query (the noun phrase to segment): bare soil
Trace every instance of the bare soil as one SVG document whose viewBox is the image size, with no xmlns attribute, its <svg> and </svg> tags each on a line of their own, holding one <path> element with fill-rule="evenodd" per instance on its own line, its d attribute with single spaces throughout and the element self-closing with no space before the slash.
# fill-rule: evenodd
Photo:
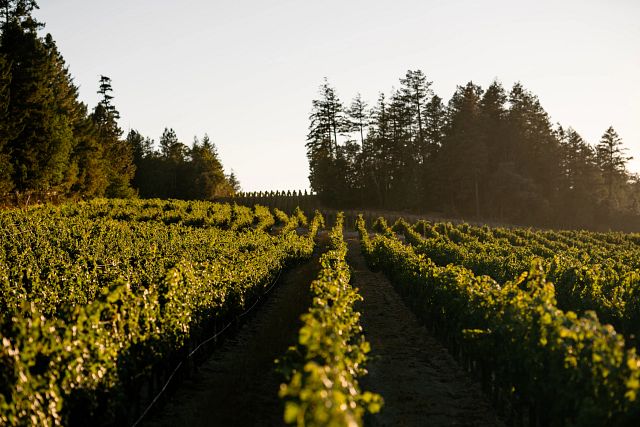
<svg viewBox="0 0 640 427">
<path fill-rule="evenodd" d="M 371 344 L 370 360 L 368 364 L 369 374 L 360 381 L 363 389 L 381 394 L 386 402 L 380 414 L 368 416 L 364 424 L 374 426 L 493 426 L 502 425 L 480 388 L 459 366 L 448 352 L 425 328 L 405 304 L 388 279 L 381 273 L 374 273 L 369 270 L 361 252 L 360 243 L 355 233 L 348 233 L 349 254 L 347 259 L 353 270 L 354 282 L 363 298 L 358 310 L 362 313 L 361 321 L 366 338 Z"/>
<path fill-rule="evenodd" d="M 226 339 L 220 348 L 216 349 L 210 358 L 199 367 L 197 373 L 180 385 L 164 407 L 145 422 L 145 426 L 276 426 L 283 425 L 283 406 L 277 392 L 283 377 L 276 371 L 274 360 L 284 355 L 288 347 L 296 342 L 301 314 L 307 310 L 310 302 L 310 284 L 317 276 L 319 269 L 319 255 L 315 254 L 311 261 L 285 272 L 264 303 L 251 316 L 235 335 Z"/>
<path fill-rule="evenodd" d="M 385 404 L 380 414 L 365 417 L 365 426 L 499 426 L 503 425 L 474 381 L 458 365 L 447 351 L 416 318 L 384 275 L 369 270 L 362 255 L 356 233 L 346 233 L 349 247 L 348 261 L 353 271 L 352 277 L 364 300 L 358 306 L 366 337 L 372 348 L 368 365 L 369 374 L 361 379 L 361 388 L 382 394 Z M 208 360 L 198 368 L 198 372 L 179 386 L 164 406 L 144 421 L 146 426 L 283 426 L 283 406 L 277 394 L 282 378 L 275 368 L 274 360 L 282 356 L 288 347 L 296 342 L 300 315 L 307 310 L 310 300 L 309 285 L 319 272 L 319 255 L 315 254 L 312 260 L 285 273 L 269 296 L 233 337 L 227 338 Z"/>
</svg>

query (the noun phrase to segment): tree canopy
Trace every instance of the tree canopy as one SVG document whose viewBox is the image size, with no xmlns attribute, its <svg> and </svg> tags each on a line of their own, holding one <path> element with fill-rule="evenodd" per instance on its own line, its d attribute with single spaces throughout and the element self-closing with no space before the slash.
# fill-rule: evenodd
<svg viewBox="0 0 640 427">
<path fill-rule="evenodd" d="M 554 124 L 536 96 L 519 83 L 506 90 L 499 81 L 494 81 L 485 89 L 473 82 L 460 85 L 446 104 L 431 89 L 431 83 L 421 70 L 409 70 L 399 81 L 399 86 L 388 95 L 381 93 L 371 109 L 358 93 L 348 107 L 343 105 L 335 88 L 325 79 L 320 87 L 317 99 L 313 100 L 307 142 L 311 187 L 326 204 L 338 207 L 368 207 L 433 212 L 452 217 L 501 221 L 525 224 L 573 227 L 607 227 L 622 223 L 640 224 L 638 180 L 625 168 L 629 159 L 621 140 L 613 128 L 608 129 L 597 146 L 590 145 L 573 129 Z"/>
<path fill-rule="evenodd" d="M 132 130 L 125 139 L 118 123 L 120 115 L 116 107 L 112 79 L 102 74 L 98 82 L 99 103 L 91 110 L 78 99 L 78 92 L 68 68 L 51 35 L 40 36 L 38 32 L 44 25 L 32 18 L 32 12 L 39 7 L 35 0 L 0 0 L 0 198 L 9 194 L 55 194 L 64 197 L 108 197 L 161 196 L 183 198 L 208 198 L 233 192 L 239 185 L 235 176 L 232 183 L 225 175 L 214 146 L 207 137 L 205 142 L 188 147 L 178 141 L 174 131 L 167 130 L 160 139 L 160 153 L 154 150 L 153 141 Z"/>
</svg>

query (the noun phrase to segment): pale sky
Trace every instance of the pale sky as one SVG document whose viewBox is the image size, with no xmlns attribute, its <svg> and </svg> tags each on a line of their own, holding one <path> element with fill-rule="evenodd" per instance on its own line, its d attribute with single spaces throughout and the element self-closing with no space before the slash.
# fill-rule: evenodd
<svg viewBox="0 0 640 427">
<path fill-rule="evenodd" d="M 575 128 L 590 144 L 596 144 L 608 126 L 613 125 L 634 157 L 629 169 L 640 172 L 640 0 L 544 0 L 528 1 L 506 0 L 341 1 L 265 0 L 245 1 L 165 0 L 40 0 L 39 18 L 54 37 L 80 90 L 80 98 L 93 109 L 100 73 L 112 78 L 116 106 L 121 114 L 121 126 L 157 140 L 165 127 L 173 127 L 181 141 L 190 145 L 194 137 L 208 133 L 217 146 L 226 170 L 234 169 L 244 190 L 308 189 L 308 165 L 304 147 L 311 104 L 325 75 L 346 104 L 358 91 L 372 105 L 379 91 L 389 92 L 408 69 L 422 69 L 438 95 L 448 101 L 457 86 L 471 80 L 485 88 L 496 78 L 508 89 L 516 80 L 537 95 L 554 122 Z"/>
</svg>

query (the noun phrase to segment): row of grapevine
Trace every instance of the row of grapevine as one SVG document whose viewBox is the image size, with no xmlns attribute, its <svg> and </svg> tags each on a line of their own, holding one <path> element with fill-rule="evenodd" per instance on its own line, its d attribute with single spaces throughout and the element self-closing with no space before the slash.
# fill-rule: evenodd
<svg viewBox="0 0 640 427">
<path fill-rule="evenodd" d="M 313 303 L 308 312 L 302 316 L 303 325 L 300 330 L 298 345 L 290 349 L 280 366 L 289 381 L 281 386 L 280 395 L 286 402 L 284 418 L 287 423 L 302 426 L 360 426 L 365 411 L 378 412 L 382 404 L 381 396 L 373 393 L 361 391 L 357 379 L 366 374 L 365 364 L 370 345 L 365 340 L 359 321 L 360 315 L 353 307 L 361 298 L 356 289 L 351 286 L 349 268 L 346 262 L 347 247 L 343 237 L 343 218 L 340 214 L 330 234 L 330 250 L 321 256 L 322 269 L 317 279 L 312 284 Z"/>
<path fill-rule="evenodd" d="M 580 316 L 558 308 L 554 286 L 549 282 L 540 261 L 534 261 L 527 270 L 512 280 L 500 284 L 487 276 L 478 276 L 463 266 L 452 264 L 440 266 L 411 246 L 403 244 L 384 224 L 378 226 L 384 233 L 370 238 L 362 220 L 359 224 L 364 253 L 371 267 L 382 270 L 393 281 L 400 293 L 404 294 L 418 316 L 425 320 L 470 369 L 478 373 L 486 389 L 499 402 L 507 402 L 511 415 L 521 420 L 527 416 L 531 425 L 632 425 L 640 416 L 640 361 L 635 350 L 626 348 L 624 338 L 609 325 L 602 324 L 592 312 Z"/>
<path fill-rule="evenodd" d="M 120 200 L 95 199 L 89 202 L 41 208 L 33 208 L 36 212 L 49 211 L 67 217 L 82 217 L 88 219 L 108 218 L 121 221 L 134 222 L 161 222 L 167 225 L 176 224 L 201 228 L 213 227 L 239 230 L 251 226 L 266 228 L 265 224 L 259 225 L 258 223 L 265 220 L 269 222 L 273 218 L 268 208 L 258 205 L 249 207 L 235 204 L 225 204 L 202 201 L 190 201 L 151 199 L 135 202 Z"/>
<path fill-rule="evenodd" d="M 323 222 L 320 216 L 315 216 L 305 237 L 291 231 L 273 236 L 266 232 L 275 219 L 267 210 L 199 202 L 125 201 L 96 201 L 92 203 L 7 211 L 0 214 L 0 413 L 0 425 L 74 425 L 127 423 L 134 419 L 144 396 L 150 397 L 171 368 L 197 348 L 202 341 L 240 313 L 265 291 L 287 265 L 308 258 L 313 251 L 315 235 Z M 203 221 L 201 225 L 194 218 L 226 217 L 223 222 Z M 175 215 L 176 221 L 167 221 L 164 215 L 153 216 L 161 211 Z"/>
<path fill-rule="evenodd" d="M 601 241 L 583 232 L 581 237 L 574 236 L 570 238 L 557 232 L 537 232 L 500 229 L 491 230 L 468 226 L 453 227 L 441 224 L 432 225 L 422 222 L 412 226 L 400 220 L 394 227 L 420 253 L 424 254 L 439 265 L 456 264 L 470 269 L 477 275 L 488 275 L 500 283 L 515 279 L 520 274 L 528 269 L 534 259 L 540 259 L 547 278 L 554 284 L 559 307 L 565 310 L 572 310 L 581 313 L 593 309 L 604 322 L 613 324 L 618 332 L 624 333 L 630 344 L 637 345 L 635 338 L 640 335 L 640 247 L 628 240 L 623 240 L 618 244 Z"/>
</svg>

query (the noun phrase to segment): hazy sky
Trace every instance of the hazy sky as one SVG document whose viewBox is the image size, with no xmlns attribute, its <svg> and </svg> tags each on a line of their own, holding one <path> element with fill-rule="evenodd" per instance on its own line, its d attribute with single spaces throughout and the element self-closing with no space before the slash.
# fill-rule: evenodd
<svg viewBox="0 0 640 427">
<path fill-rule="evenodd" d="M 81 98 L 92 108 L 96 104 L 99 74 L 110 75 L 123 129 L 134 128 L 157 141 L 165 127 L 173 127 L 182 141 L 190 144 L 194 136 L 208 133 L 216 144 L 226 169 L 236 171 L 244 190 L 308 188 L 308 168 L 304 146 L 311 103 L 325 75 L 345 102 L 359 92 L 372 104 L 380 91 L 388 92 L 409 69 L 422 69 L 432 82 L 434 91 L 448 102 L 457 85 L 472 81 L 486 88 L 495 77 L 508 88 L 517 80 L 538 96 L 553 121 L 572 127 L 594 145 L 610 124 L 614 126 L 635 158 L 630 169 L 640 171 L 640 0 L 435 1 L 309 1 L 113 0 L 106 2 L 82 0 L 42 1 L 37 15 L 57 42 L 80 89 Z"/>
</svg>

